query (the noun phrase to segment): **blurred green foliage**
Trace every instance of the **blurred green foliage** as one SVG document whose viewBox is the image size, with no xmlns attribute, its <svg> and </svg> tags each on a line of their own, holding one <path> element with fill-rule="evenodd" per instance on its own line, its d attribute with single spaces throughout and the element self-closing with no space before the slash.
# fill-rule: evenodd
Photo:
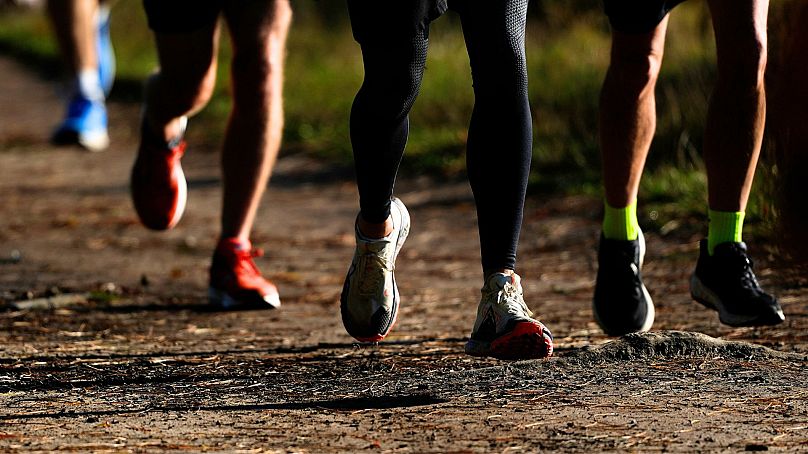
<svg viewBox="0 0 808 454">
<path fill-rule="evenodd" d="M 527 49 L 530 75 L 530 95 L 534 118 L 534 163 L 531 182 L 532 191 L 600 193 L 597 112 L 600 86 L 608 65 L 610 37 L 608 23 L 597 2 L 589 0 L 534 0 L 531 4 Z M 681 217 L 704 217 L 706 197 L 700 148 L 709 95 L 715 76 L 713 35 L 705 2 L 687 2 L 672 13 L 664 64 L 657 91 L 658 129 L 641 191 L 641 201 L 656 212 Z M 351 158 L 348 130 L 348 117 L 353 97 L 362 80 L 361 54 L 351 35 L 343 1 L 294 0 L 295 20 L 289 41 L 287 62 L 285 152 L 308 152 L 347 165 Z M 473 103 L 471 80 L 458 17 L 450 14 L 433 24 L 427 70 L 421 94 L 411 116 L 411 136 L 402 172 L 425 172 L 451 179 L 463 175 L 466 130 Z M 137 99 L 139 83 L 156 67 L 155 53 L 140 2 L 129 0 L 117 2 L 113 12 L 113 37 L 119 61 L 119 80 L 112 98 L 123 100 Z M 38 13 L 0 14 L 0 51 L 20 56 L 50 71 L 59 67 L 46 20 Z M 222 62 L 217 93 L 207 109 L 193 122 L 201 124 L 207 141 L 220 140 L 229 110 L 228 43 L 221 45 Z M 750 220 L 765 200 L 762 194 L 752 201 Z"/>
</svg>

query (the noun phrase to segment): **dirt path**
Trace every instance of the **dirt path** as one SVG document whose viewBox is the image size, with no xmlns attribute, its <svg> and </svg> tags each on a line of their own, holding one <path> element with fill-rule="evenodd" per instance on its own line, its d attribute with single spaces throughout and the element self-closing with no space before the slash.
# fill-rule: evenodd
<svg viewBox="0 0 808 454">
<path fill-rule="evenodd" d="M 512 363 L 474 359 L 461 353 L 473 320 L 480 282 L 474 212 L 469 191 L 465 183 L 439 184 L 426 179 L 403 178 L 397 193 L 410 207 L 414 230 L 399 260 L 397 276 L 404 300 L 399 322 L 389 341 L 377 346 L 356 346 L 343 330 L 338 313 L 338 294 L 351 254 L 356 192 L 346 174 L 300 155 L 282 157 L 259 215 L 254 242 L 268 251 L 258 265 L 280 286 L 284 305 L 281 311 L 211 312 L 205 306 L 206 269 L 217 231 L 220 188 L 215 148 L 192 145 L 184 163 L 191 187 L 187 214 L 176 230 L 159 235 L 139 227 L 128 198 L 127 180 L 136 140 L 138 106 L 111 106 L 113 148 L 101 154 L 52 148 L 43 144 L 62 107 L 49 86 L 6 59 L 0 58 L 0 101 L 0 299 L 7 310 L 0 313 L 0 450 L 195 451 L 369 451 L 402 452 L 669 450 L 805 450 L 808 442 L 808 289 L 772 270 L 765 250 L 755 250 L 761 279 L 779 295 L 789 320 L 777 329 L 732 329 L 720 326 L 715 315 L 690 302 L 686 281 L 695 260 L 697 237 L 648 235 L 647 283 L 657 304 L 657 332 L 611 342 L 599 332 L 589 313 L 599 201 L 582 196 L 529 201 L 519 263 L 528 301 L 555 334 L 559 352 L 553 360 Z"/>
</svg>

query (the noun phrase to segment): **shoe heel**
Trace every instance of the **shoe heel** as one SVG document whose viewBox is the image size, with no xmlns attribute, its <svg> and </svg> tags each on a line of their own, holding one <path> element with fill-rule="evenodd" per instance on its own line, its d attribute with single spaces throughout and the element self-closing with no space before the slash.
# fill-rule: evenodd
<svg viewBox="0 0 808 454">
<path fill-rule="evenodd" d="M 707 308 L 712 310 L 721 311 L 720 307 L 713 300 L 717 297 L 701 283 L 701 281 L 694 272 L 690 279 L 690 291 L 692 299 Z"/>
</svg>

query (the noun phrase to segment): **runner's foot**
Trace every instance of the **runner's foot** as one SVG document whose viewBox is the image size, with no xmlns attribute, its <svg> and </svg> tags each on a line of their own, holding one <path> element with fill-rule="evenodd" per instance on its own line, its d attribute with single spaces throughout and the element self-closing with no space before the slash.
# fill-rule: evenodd
<svg viewBox="0 0 808 454">
<path fill-rule="evenodd" d="M 210 284 L 208 294 L 210 303 L 215 306 L 230 310 L 255 309 L 273 309 L 281 306 L 277 288 L 274 284 L 262 277 L 252 258 L 262 256 L 262 250 L 253 248 L 249 242 L 244 243 L 234 239 L 225 239 L 220 241 L 214 254 L 210 271 Z"/>
<path fill-rule="evenodd" d="M 391 205 L 391 216 L 393 231 L 386 237 L 379 239 L 367 239 L 356 229 L 356 250 L 346 278 L 341 296 L 341 312 L 344 325 L 348 333 L 361 342 L 376 342 L 382 340 L 390 331 L 396 320 L 400 297 L 394 274 L 395 260 L 410 230 L 410 219 L 407 209 L 399 199 L 393 198 Z"/>
<path fill-rule="evenodd" d="M 776 299 L 761 288 L 753 271 L 753 263 L 748 255 L 745 243 L 723 243 L 715 246 L 713 256 L 709 256 L 707 240 L 701 240 L 700 245 L 700 254 L 695 271 L 690 282 L 692 298 L 710 309 L 718 311 L 720 322 L 730 326 L 752 326 L 775 325 L 783 322 L 785 318 L 781 307 Z"/>
<path fill-rule="evenodd" d="M 65 117 L 63 121 L 53 134 L 51 141 L 54 145 L 78 145 L 90 151 L 96 152 L 105 150 L 109 145 L 109 139 L 107 129 L 107 111 L 103 100 L 92 100 L 76 93 L 69 100 Z"/>
<path fill-rule="evenodd" d="M 618 337 L 629 333 L 649 331 L 654 321 L 655 313 L 653 302 L 642 280 L 641 270 L 645 253 L 645 241 L 641 230 L 636 240 L 611 240 L 601 236 L 598 257 L 599 264 L 593 300 L 593 310 L 596 321 L 606 334 Z"/>
<path fill-rule="evenodd" d="M 466 353 L 473 356 L 487 356 L 503 359 L 529 359 L 551 357 L 553 350 L 553 339 L 549 330 L 540 322 L 532 318 L 533 314 L 524 301 L 519 276 L 515 274 L 494 273 L 489 277 L 481 290 L 482 297 L 478 307 L 477 318 L 470 338 L 465 347 Z"/>
<path fill-rule="evenodd" d="M 181 134 L 169 144 L 157 138 L 147 130 L 148 127 L 144 119 L 141 131 L 141 141 L 137 157 L 132 170 L 131 181 L 131 194 L 134 206 L 142 223 L 149 229 L 158 230 L 166 230 L 174 227 L 179 221 L 184 211 L 187 197 L 187 185 L 180 161 L 184 153 L 186 144 L 182 138 L 187 122 L 183 116 L 181 124 Z"/>
</svg>

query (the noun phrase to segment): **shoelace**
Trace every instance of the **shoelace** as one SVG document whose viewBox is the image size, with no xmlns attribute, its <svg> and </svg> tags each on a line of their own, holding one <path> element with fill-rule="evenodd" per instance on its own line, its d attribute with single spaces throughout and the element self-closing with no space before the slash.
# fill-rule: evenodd
<svg viewBox="0 0 808 454">
<path fill-rule="evenodd" d="M 373 252 L 367 252 L 359 255 L 356 267 L 359 274 L 356 277 L 359 283 L 359 291 L 360 295 L 373 295 L 384 285 L 385 271 L 392 271 L 392 269 L 388 269 L 386 262 L 383 257 Z"/>
<path fill-rule="evenodd" d="M 518 287 L 510 283 L 506 283 L 502 290 L 498 292 L 497 299 L 497 304 L 501 306 L 504 305 L 508 314 L 520 317 L 532 317 L 533 313 L 527 306 Z"/>
<path fill-rule="evenodd" d="M 175 161 L 180 159 L 184 154 L 187 144 L 184 140 L 176 144 L 175 146 L 170 146 L 174 144 L 169 144 L 170 155 L 170 159 Z"/>
<path fill-rule="evenodd" d="M 761 288 L 760 287 L 753 270 L 754 263 L 748 255 L 741 253 L 737 256 L 735 265 L 741 285 L 746 288 L 757 290 Z"/>
<path fill-rule="evenodd" d="M 253 260 L 253 258 L 261 257 L 264 255 L 264 251 L 259 248 L 254 248 L 250 250 L 236 250 L 232 251 L 234 259 L 233 270 L 240 274 L 246 274 L 255 276 L 260 274 L 258 269 Z"/>
</svg>

